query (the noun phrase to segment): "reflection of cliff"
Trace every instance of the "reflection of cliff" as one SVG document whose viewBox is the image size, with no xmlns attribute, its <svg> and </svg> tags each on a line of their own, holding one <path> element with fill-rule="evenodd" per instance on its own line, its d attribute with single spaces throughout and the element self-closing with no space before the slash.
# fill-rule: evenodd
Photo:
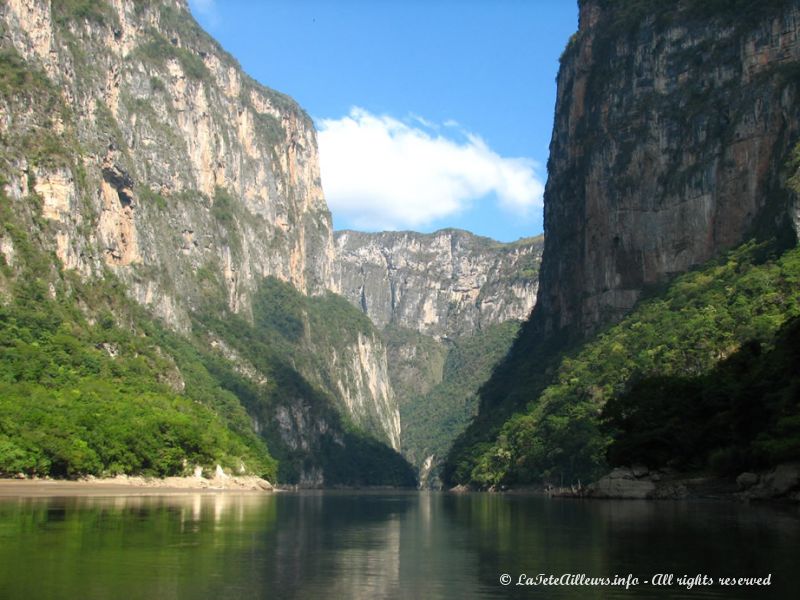
<svg viewBox="0 0 800 600">
<path fill-rule="evenodd" d="M 278 510 L 283 527 L 276 531 L 276 537 L 269 542 L 273 549 L 268 561 L 270 565 L 267 574 L 272 589 L 281 590 L 281 597 L 294 598 L 322 597 L 366 599 L 394 596 L 400 585 L 400 546 L 401 524 L 415 501 L 414 496 L 390 497 L 378 495 L 359 496 L 352 494 L 303 494 L 296 496 L 278 496 Z"/>
<path fill-rule="evenodd" d="M 474 560 L 463 548 L 463 541 L 447 517 L 444 505 L 448 499 L 440 494 L 323 494 L 318 495 L 278 496 L 278 519 L 282 525 L 267 542 L 272 551 L 267 559 L 269 589 L 280 590 L 282 597 L 303 599 L 313 597 L 368 599 L 377 598 L 420 598 L 441 599 L 457 597 L 471 598 L 479 587 Z"/>
<path fill-rule="evenodd" d="M 798 580 L 793 560 L 800 524 L 793 515 L 771 509 L 733 504 L 642 503 L 629 501 L 583 502 L 516 495 L 466 494 L 335 493 L 225 494 L 99 498 L 0 499 L 0 536 L 13 542 L 0 544 L 0 575 L 4 598 L 113 598 L 183 600 L 234 598 L 242 600 L 328 598 L 371 599 L 531 598 L 531 588 L 500 587 L 499 575 L 585 573 L 592 576 L 635 575 L 668 570 L 681 574 L 703 572 L 713 576 L 774 574 L 771 590 L 776 597 L 791 597 Z M 640 587 L 635 590 L 603 590 L 601 597 L 627 598 L 645 591 Z M 565 597 L 583 597 L 597 588 L 569 588 Z M 738 549 L 733 560 L 726 548 Z"/>
<path fill-rule="evenodd" d="M 442 496 L 443 518 L 450 521 L 453 537 L 476 568 L 475 576 L 489 593 L 501 573 L 558 576 L 565 573 L 583 573 L 591 577 L 637 576 L 641 583 L 635 588 L 562 588 L 564 595 L 558 595 L 550 589 L 542 597 L 594 597 L 589 593 L 600 591 L 598 598 L 651 597 L 653 589 L 642 583 L 646 573 L 673 572 L 677 576 L 702 573 L 715 577 L 724 576 L 736 568 L 759 577 L 773 572 L 773 583 L 770 593 L 791 595 L 797 580 L 793 563 L 783 558 L 800 536 L 800 523 L 792 514 L 780 512 L 771 507 L 757 507 L 734 503 L 709 504 L 614 501 L 581 502 L 520 495 L 472 494 Z M 512 585 L 503 593 L 502 598 L 537 598 L 532 589 Z M 693 588 L 699 595 L 714 595 L 710 588 Z M 780 571 L 782 591 L 777 591 L 775 581 Z M 690 597 L 685 588 L 677 595 Z M 736 547 L 735 556 L 724 550 Z M 729 590 L 718 597 L 727 597 Z M 680 591 L 676 584 L 672 592 Z"/>
</svg>

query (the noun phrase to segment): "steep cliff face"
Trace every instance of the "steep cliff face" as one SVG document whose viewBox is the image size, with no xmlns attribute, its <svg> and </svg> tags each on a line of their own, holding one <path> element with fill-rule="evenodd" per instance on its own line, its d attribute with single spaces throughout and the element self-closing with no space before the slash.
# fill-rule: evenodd
<svg viewBox="0 0 800 600">
<path fill-rule="evenodd" d="M 6 51 L 16 53 L 28 64 L 42 70 L 58 89 L 63 110 L 53 114 L 8 112 L 2 134 L 22 136 L 21 127 L 48 128 L 68 138 L 81 157 L 69 165 L 39 164 L 29 152 L 8 160 L 8 189 L 16 198 L 35 192 L 44 198 L 43 216 L 55 224 L 55 251 L 66 266 L 91 275 L 110 267 L 140 301 L 175 326 L 187 327 L 186 310 L 203 299 L 195 274 L 202 269 L 217 278 L 228 306 L 236 312 L 249 310 L 251 296 L 259 279 L 272 274 L 312 294 L 330 286 L 332 243 L 330 217 L 321 191 L 315 133 L 310 119 L 291 99 L 257 84 L 241 72 L 236 62 L 195 24 L 184 1 L 150 2 L 127 0 L 87 3 L 11 0 L 0 9 Z"/>
<path fill-rule="evenodd" d="M 335 287 L 332 276 L 333 242 L 330 216 L 322 192 L 313 122 L 292 99 L 254 82 L 192 19 L 185 0 L 131 0 L 83 1 L 13 0 L 0 4 L 0 176 L 4 190 L 38 244 L 88 283 L 113 277 L 127 294 L 176 331 L 211 342 L 228 332 L 228 347 L 239 352 L 226 357 L 223 344 L 209 346 L 228 362 L 252 358 L 231 342 L 257 333 L 256 300 L 265 280 L 271 276 L 316 299 Z M 339 345 L 324 374 L 299 364 L 295 372 L 323 393 L 285 394 L 268 409 L 249 407 L 260 419 L 276 419 L 287 426 L 276 428 L 287 446 L 302 438 L 309 443 L 324 430 L 341 428 L 308 403 L 334 403 L 349 422 L 397 447 L 399 443 L 399 412 L 388 382 L 385 348 L 375 331 Z M 279 387 L 268 367 L 238 368 L 255 386 Z M 19 255 L 13 237 L 0 232 L 0 246 L 6 264 L 13 266 Z M 225 319 L 234 316 L 243 320 L 235 333 L 225 329 Z M 319 416 L 319 421 L 286 418 L 293 413 Z M 260 304 L 260 313 L 280 312 L 284 308 Z M 308 478 L 318 480 L 319 466 L 312 466 Z M 330 322 L 349 319 L 340 309 Z M 305 344 L 301 352 L 324 352 Z M 345 439 L 339 429 L 331 439 Z"/>
<path fill-rule="evenodd" d="M 334 280 L 338 290 L 365 313 L 380 328 L 391 326 L 413 329 L 437 339 L 472 334 L 488 325 L 514 319 L 521 320 L 527 318 L 536 300 L 538 281 L 537 277 L 543 242 L 541 237 L 504 244 L 463 231 L 447 229 L 430 234 L 407 232 L 362 233 L 351 231 L 340 231 L 335 234 Z"/>
<path fill-rule="evenodd" d="M 535 302 L 543 241 L 542 236 L 505 244 L 458 230 L 447 229 L 430 234 L 407 232 L 366 233 L 343 231 L 335 233 L 334 283 L 338 291 L 363 312 L 380 330 L 388 351 L 388 373 L 394 395 L 400 408 L 400 449 L 405 457 L 418 467 L 420 484 L 424 487 L 437 487 L 441 460 L 450 443 L 464 428 L 477 409 L 477 390 L 486 381 L 492 368 L 506 353 L 516 334 L 519 322 L 528 316 Z"/>
<path fill-rule="evenodd" d="M 713 366 L 750 342 L 773 344 L 779 325 L 796 314 L 797 292 L 795 282 L 797 227 L 797 142 L 800 135 L 800 3 L 796 0 L 749 2 L 580 0 L 580 26 L 562 55 L 545 199 L 545 243 L 537 304 L 510 351 L 481 390 L 479 416 L 452 445 L 443 474 L 445 480 L 486 486 L 537 481 L 585 481 L 603 471 L 612 427 L 601 410 L 643 379 L 703 377 Z M 722 421 L 735 411 L 683 392 L 679 401 L 662 386 L 661 398 L 673 411 L 675 425 L 653 412 L 632 428 L 644 446 L 666 447 L 666 457 L 684 444 L 684 430 L 697 426 L 706 442 L 731 427 Z M 630 394 L 623 418 L 652 402 L 657 393 Z M 717 466 L 743 449 L 733 444 L 718 449 Z M 759 414 L 769 412 L 750 399 Z M 749 431 L 768 436 L 754 424 Z M 734 397 L 727 389 L 716 398 Z"/>
<path fill-rule="evenodd" d="M 545 248 L 536 318 L 542 330 L 568 332 L 577 338 L 625 315 L 646 289 L 711 258 L 754 233 L 770 235 L 788 231 L 797 221 L 792 199 L 785 193 L 783 165 L 800 130 L 796 59 L 800 58 L 800 4 L 793 1 L 717 4 L 688 0 L 677 3 L 580 1 L 580 26 L 562 55 L 545 201 Z"/>
<path fill-rule="evenodd" d="M 339 375 L 336 379 L 335 386 L 346 407 L 346 412 L 351 415 L 357 424 L 366 430 L 376 432 L 387 441 L 392 448 L 399 451 L 401 447 L 401 429 L 400 414 L 390 380 L 386 350 L 379 336 L 359 333 L 354 344 L 349 345 L 341 356 L 334 351 L 330 359 L 331 369 Z"/>
</svg>

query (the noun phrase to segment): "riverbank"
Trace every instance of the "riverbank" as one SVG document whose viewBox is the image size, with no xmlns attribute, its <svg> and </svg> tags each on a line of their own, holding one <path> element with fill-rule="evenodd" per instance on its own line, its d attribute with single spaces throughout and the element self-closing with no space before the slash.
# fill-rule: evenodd
<svg viewBox="0 0 800 600">
<path fill-rule="evenodd" d="M 566 487 L 539 484 L 519 487 L 494 486 L 485 491 L 492 493 L 546 496 L 550 497 L 622 500 L 674 500 L 693 499 L 800 504 L 800 463 L 784 463 L 770 470 L 756 473 L 745 472 L 736 477 L 723 477 L 703 472 L 683 473 L 668 469 L 650 470 L 642 466 L 618 467 L 597 481 L 584 486 L 579 484 Z M 465 485 L 459 485 L 449 489 L 450 493 L 463 493 L 477 491 Z"/>
<path fill-rule="evenodd" d="M 181 477 L 153 478 L 121 475 L 113 478 L 88 478 L 76 480 L 30 479 L 0 479 L 0 498 L 19 497 L 90 496 L 172 495 L 177 494 L 212 494 L 224 492 L 249 493 L 262 493 L 275 491 L 274 487 L 266 480 L 251 476 L 235 476 L 217 477 L 210 479 L 194 477 Z"/>
<path fill-rule="evenodd" d="M 667 470 L 651 471 L 642 466 L 618 467 L 597 481 L 585 487 L 555 488 L 548 490 L 549 495 L 559 497 L 602 499 L 700 499 L 733 500 L 745 502 L 773 502 L 800 503 L 800 463 L 786 463 L 778 466 L 771 470 L 758 473 L 748 472 L 742 473 L 737 477 L 723 477 L 706 473 L 683 473 Z"/>
</svg>

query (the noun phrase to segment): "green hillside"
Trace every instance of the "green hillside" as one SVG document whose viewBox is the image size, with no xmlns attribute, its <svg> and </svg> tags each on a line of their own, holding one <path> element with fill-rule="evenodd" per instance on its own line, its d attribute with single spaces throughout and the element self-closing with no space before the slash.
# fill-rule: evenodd
<svg viewBox="0 0 800 600">
<path fill-rule="evenodd" d="M 254 319 L 252 323 L 238 315 L 227 312 L 220 314 L 208 313 L 196 316 L 195 331 L 202 336 L 219 336 L 267 378 L 261 385 L 224 371 L 217 372 L 221 384 L 236 394 L 250 414 L 257 416 L 264 425 L 263 433 L 280 463 L 280 481 L 296 482 L 301 471 L 307 467 L 319 467 L 328 485 L 384 485 L 413 486 L 416 482 L 414 471 L 402 457 L 388 446 L 379 434 L 380 423 L 369 422 L 369 431 L 357 426 L 346 417 L 340 402 L 328 390 L 335 389 L 336 366 L 329 356 L 342 356 L 358 335 L 373 335 L 374 329 L 367 317 L 343 298 L 330 293 L 317 297 L 305 296 L 286 283 L 270 277 L 264 280 L 254 299 Z M 308 424 L 325 423 L 328 430 L 308 432 L 310 447 L 292 447 L 282 440 L 279 421 L 273 416 L 280 410 L 290 413 L 299 405 Z"/>
<path fill-rule="evenodd" d="M 417 395 L 401 405 L 401 419 L 403 423 L 403 451 L 415 465 L 420 465 L 427 456 L 434 455 L 436 464 L 441 461 L 455 438 L 464 430 L 478 410 L 478 391 L 490 376 L 493 368 L 500 362 L 508 351 L 519 329 L 517 320 L 487 326 L 483 331 L 454 340 L 448 350 L 444 363 L 441 380 L 424 394 Z"/>
<path fill-rule="evenodd" d="M 545 353 L 520 353 L 519 346 L 532 341 L 522 339 L 498 373 L 514 384 L 514 397 L 506 393 L 510 385 L 489 381 L 482 396 L 483 414 L 455 444 L 448 458 L 445 474 L 450 482 L 470 482 L 483 486 L 504 483 L 589 480 L 601 474 L 608 466 L 606 455 L 616 430 L 629 424 L 621 407 L 631 405 L 631 398 L 642 397 L 643 377 L 702 377 L 744 346 L 755 343 L 768 350 L 774 346 L 776 334 L 788 320 L 800 314 L 800 249 L 794 248 L 780 254 L 772 244 L 750 242 L 697 270 L 677 278 L 662 294 L 642 302 L 626 319 L 554 361 L 534 362 Z M 718 447 L 708 449 L 700 466 L 720 465 L 731 439 L 722 435 Z M 780 421 L 779 429 L 793 423 L 791 414 L 778 417 L 778 412 L 797 410 L 793 408 L 778 408 L 768 418 Z M 617 429 L 601 427 L 601 414 L 606 403 L 613 400 L 608 416 Z M 611 454 L 632 461 L 634 453 L 621 451 L 625 444 L 621 437 Z M 698 407 L 699 413 L 678 411 L 684 421 L 704 412 Z M 682 443 L 676 437 L 661 441 L 674 448 Z M 782 439 L 775 443 L 792 447 L 793 442 Z M 495 416 L 483 408 L 497 406 Z M 504 416 L 513 410 L 518 407 L 509 419 Z M 701 395 L 697 403 L 709 401 Z M 676 435 L 679 426 L 668 432 Z"/>
<path fill-rule="evenodd" d="M 103 280 L 83 283 L 73 274 L 61 270 L 55 257 L 40 251 L 15 216 L 8 198 L 0 194 L 0 219 L 17 252 L 13 267 L 2 261 L 0 278 L 3 300 L 0 304 L 0 473 L 64 477 L 134 473 L 162 476 L 184 474 L 197 465 L 212 469 L 217 463 L 236 472 L 242 471 L 274 479 L 278 470 L 263 441 L 252 432 L 249 419 L 235 396 L 221 387 L 205 367 L 203 357 L 185 341 L 165 331 L 127 300 L 110 272 Z"/>
<path fill-rule="evenodd" d="M 633 383 L 625 393 L 611 399 L 603 409 L 603 421 L 613 440 L 609 447 L 608 458 L 612 465 L 643 463 L 653 467 L 672 467 L 686 470 L 711 468 L 722 474 L 734 475 L 746 470 L 754 470 L 797 459 L 800 455 L 800 354 L 800 318 L 793 318 L 778 331 L 773 345 L 750 341 L 708 373 L 694 377 L 668 376 L 647 377 Z"/>
<path fill-rule="evenodd" d="M 131 301 L 110 271 L 98 280 L 82 281 L 74 272 L 64 271 L 55 255 L 42 251 L 39 236 L 47 236 L 48 223 L 37 217 L 40 208 L 37 196 L 30 196 L 23 207 L 1 195 L 0 220 L 15 249 L 14 263 L 0 266 L 0 477 L 18 474 L 61 477 L 125 474 L 166 475 L 188 474 L 196 464 L 212 470 L 217 463 L 234 472 L 252 473 L 280 482 L 296 482 L 302 467 L 319 468 L 327 485 L 415 485 L 415 473 L 405 460 L 374 436 L 344 419 L 336 399 L 325 390 L 333 374 L 320 349 L 340 349 L 360 332 L 371 332 L 371 323 L 343 299 L 331 295 L 308 299 L 289 285 L 267 278 L 256 301 L 254 322 L 222 310 L 216 288 L 210 284 L 205 306 L 193 316 L 193 332 L 186 337 L 170 332 Z M 289 448 L 282 438 L 274 416 L 277 406 L 301 406 L 308 417 L 321 418 L 329 428 L 312 448 Z M 260 384 L 242 374 L 237 365 L 214 350 L 211 339 L 222 339 L 250 361 L 266 379 Z M 264 426 L 261 437 L 253 431 L 252 415 L 258 415 Z M 320 374 L 311 382 L 300 372 Z"/>
</svg>

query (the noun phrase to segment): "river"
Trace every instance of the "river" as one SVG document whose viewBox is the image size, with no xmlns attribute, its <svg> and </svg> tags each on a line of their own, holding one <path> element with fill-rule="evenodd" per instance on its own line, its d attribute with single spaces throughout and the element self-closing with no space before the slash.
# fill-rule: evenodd
<svg viewBox="0 0 800 600">
<path fill-rule="evenodd" d="M 792 598 L 800 588 L 800 517 L 797 510 L 713 502 L 585 501 L 517 495 L 365 492 L 304 492 L 300 493 L 40 498 L 0 498 L 0 597 L 7 599 L 178 599 L 457 598 Z M 519 586 L 521 575 L 536 579 L 541 574 L 564 582 L 563 575 L 622 579 L 630 586 L 575 585 Z M 719 586 L 717 577 L 768 577 L 770 586 Z M 712 576 L 715 585 L 680 585 L 678 577 Z"/>
</svg>

